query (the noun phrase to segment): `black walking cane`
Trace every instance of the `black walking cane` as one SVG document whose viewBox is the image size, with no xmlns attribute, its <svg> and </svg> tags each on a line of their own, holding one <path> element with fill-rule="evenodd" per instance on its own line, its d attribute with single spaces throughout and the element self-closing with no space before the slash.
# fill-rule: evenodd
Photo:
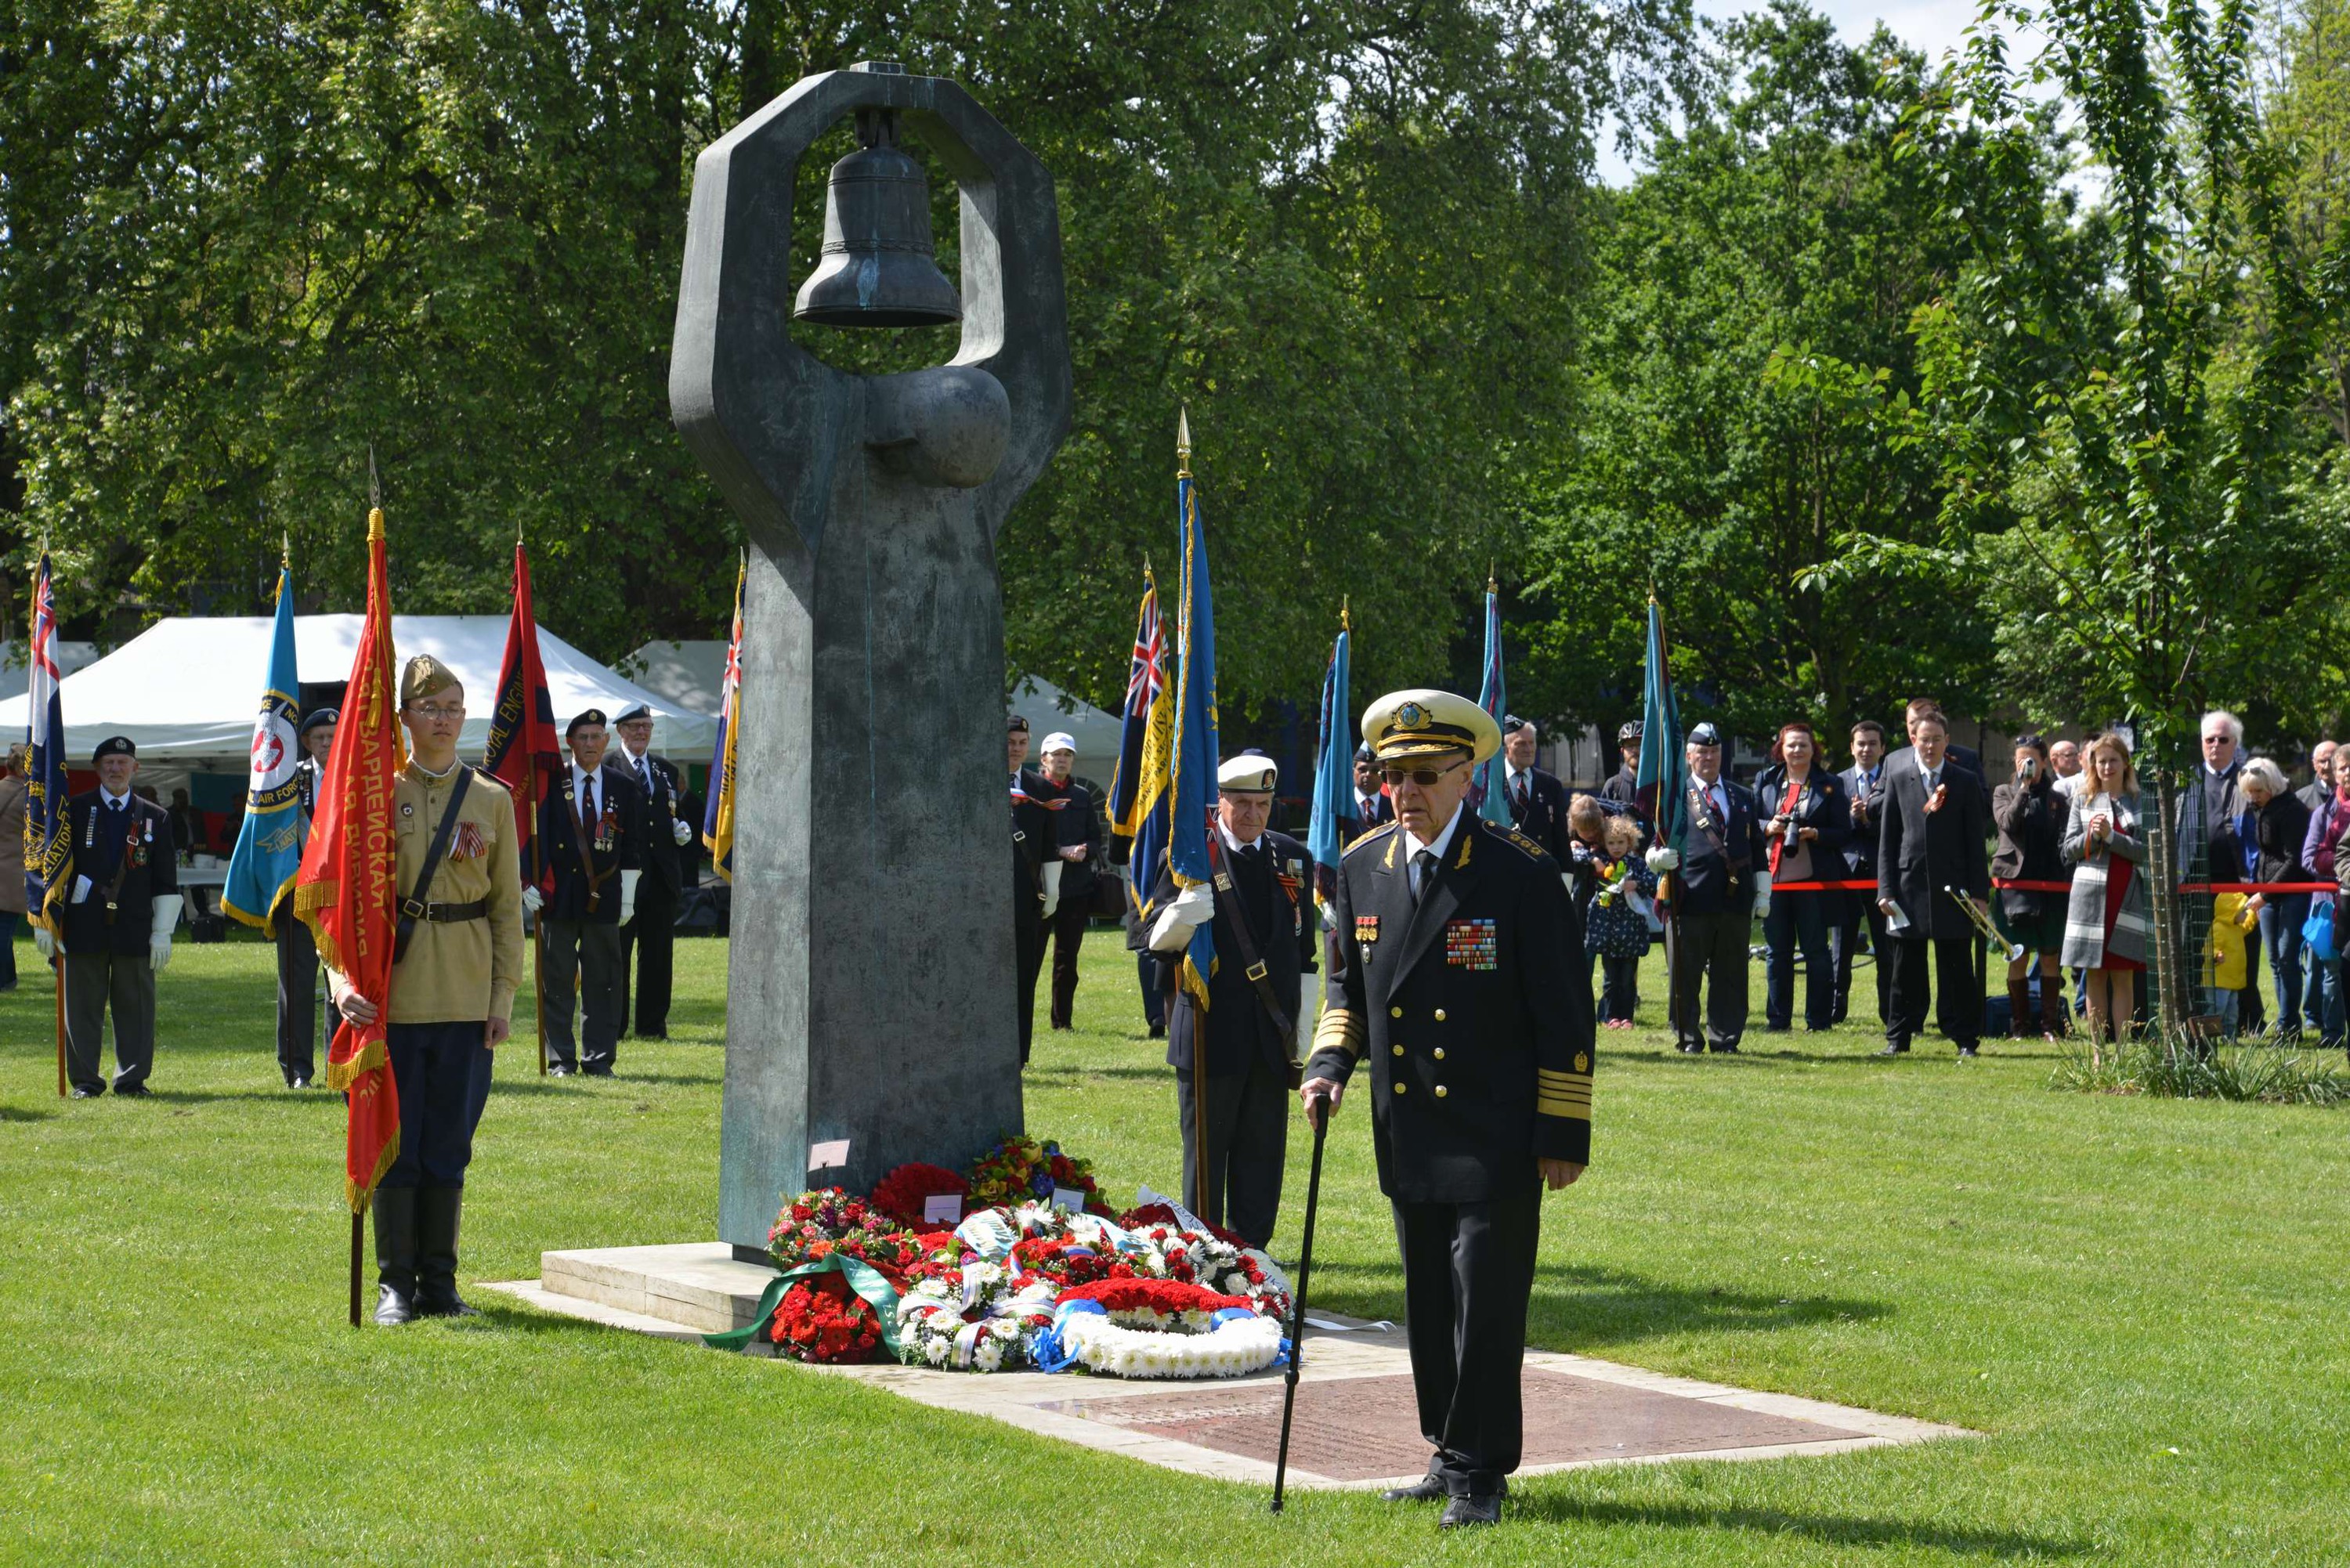
<svg viewBox="0 0 2350 1568">
<path fill-rule="evenodd" d="M 1271 1511 L 1278 1515 L 1283 1510 L 1285 1472 L 1300 1368 L 1305 1311 L 1326 1127 L 1332 1106 L 1327 1096 L 1316 1096 L 1307 1110 L 1315 1127 L 1308 1191 L 1295 1290 L 1289 1326 L 1289 1352 L 1283 1415 Z"/>
</svg>

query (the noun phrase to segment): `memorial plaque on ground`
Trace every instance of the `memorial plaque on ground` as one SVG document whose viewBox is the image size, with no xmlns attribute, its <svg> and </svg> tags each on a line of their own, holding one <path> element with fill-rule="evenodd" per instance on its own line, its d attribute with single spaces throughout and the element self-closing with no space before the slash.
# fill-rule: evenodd
<svg viewBox="0 0 2350 1568">
<path fill-rule="evenodd" d="M 1530 1468 L 1847 1440 L 1865 1436 L 1859 1431 L 1551 1370 L 1529 1370 L 1523 1377 L 1525 1467 Z M 1420 1473 L 1430 1451 L 1419 1431 L 1411 1381 L 1407 1375 L 1300 1383 L 1290 1463 L 1336 1481 L 1364 1481 Z M 1271 1462 L 1277 1450 L 1284 1393 L 1278 1386 L 1254 1386 L 1071 1400 L 1042 1407 L 1104 1424 Z"/>
</svg>

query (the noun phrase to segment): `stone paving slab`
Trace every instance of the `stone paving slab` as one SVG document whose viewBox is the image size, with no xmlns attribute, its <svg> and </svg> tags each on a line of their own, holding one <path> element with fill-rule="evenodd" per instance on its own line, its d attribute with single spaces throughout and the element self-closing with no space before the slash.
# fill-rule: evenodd
<svg viewBox="0 0 2350 1568">
<path fill-rule="evenodd" d="M 1780 1458 L 1976 1435 L 1959 1428 L 1662 1374 L 1586 1356 L 1530 1350 L 1525 1373 L 1524 1474 L 1624 1463 Z M 1024 1372 L 983 1375 L 882 1365 L 811 1369 L 858 1380 L 930 1407 L 990 1417 L 1023 1429 L 1208 1478 L 1271 1485 L 1284 1381 L 1277 1370 L 1242 1378 L 1179 1383 Z M 1372 1489 L 1415 1480 L 1424 1471 L 1428 1449 L 1419 1434 L 1402 1330 L 1312 1311 L 1305 1348 L 1288 1481 L 1307 1488 Z M 541 1281 L 488 1284 L 546 1312 L 686 1342 L 749 1322 L 773 1268 L 736 1262 L 723 1243 L 546 1252 Z"/>
</svg>

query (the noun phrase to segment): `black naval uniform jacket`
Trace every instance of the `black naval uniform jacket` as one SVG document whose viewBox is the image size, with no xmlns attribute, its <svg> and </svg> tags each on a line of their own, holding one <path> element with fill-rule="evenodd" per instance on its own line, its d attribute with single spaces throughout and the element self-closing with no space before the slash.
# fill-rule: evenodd
<svg viewBox="0 0 2350 1568">
<path fill-rule="evenodd" d="M 1910 924 L 1895 935 L 1910 939 L 1972 939 L 1976 929 L 1953 898 L 1942 890 L 1946 886 L 1981 900 L 1990 894 L 1985 846 L 1989 833 L 1988 804 L 1980 776 L 1947 761 L 1940 774 L 1945 796 L 1940 809 L 1929 813 L 1923 774 L 1913 760 L 1911 765 L 1888 776 L 1882 814 L 1877 862 L 1878 898 L 1895 902 Z"/>
<path fill-rule="evenodd" d="M 684 846 L 677 846 L 671 822 L 683 819 L 681 778 L 674 765 L 662 758 L 648 753 L 644 761 L 655 786 L 644 800 L 645 836 L 640 846 L 642 874 L 638 902 L 658 909 L 674 909 L 685 887 L 692 880 L 686 870 L 687 857 L 696 853 L 692 837 Z M 642 792 L 642 783 L 624 747 L 616 746 L 607 753 L 606 770 L 617 769 Z"/>
<path fill-rule="evenodd" d="M 1481 819 L 1462 803 L 1461 820 L 1429 888 L 1415 908 L 1406 863 L 1409 841 L 1398 825 L 1362 838 L 1343 857 L 1335 899 L 1336 967 L 1333 969 L 1306 1076 L 1347 1082 L 1366 1054 L 1380 1189 L 1395 1202 L 1478 1203 L 1532 1179 L 1537 1157 L 1588 1163 L 1595 1027 L 1589 964 L 1572 938 L 1576 925 L 1556 862 L 1528 836 Z"/>
<path fill-rule="evenodd" d="M 63 876 L 63 946 L 68 954 L 109 950 L 120 955 L 145 955 L 150 950 L 152 898 L 178 892 L 176 854 L 169 815 L 162 807 L 132 794 L 123 809 L 120 835 L 113 831 L 101 789 L 71 797 L 68 805 L 70 858 Z M 120 868 L 121 876 L 111 919 L 108 918 L 109 890 Z M 79 903 L 72 902 L 82 877 L 91 884 Z"/>
<path fill-rule="evenodd" d="M 1209 981 L 1204 1047 L 1208 1076 L 1213 1079 L 1244 1075 L 1253 1055 L 1277 1074 L 1287 1075 L 1298 1059 L 1295 1013 L 1302 974 L 1315 972 L 1315 926 L 1312 909 L 1314 862 L 1305 847 L 1293 837 L 1269 829 L 1257 839 L 1255 856 L 1234 851 L 1212 825 L 1209 834 L 1233 886 L 1214 888 L 1213 941 L 1216 961 Z M 1167 1063 L 1183 1072 L 1192 1071 L 1194 1000 L 1178 982 L 1183 951 L 1155 954 L 1161 966 L 1162 992 L 1171 987 L 1175 997 L 1169 1018 Z M 1232 921 L 1245 912 L 1251 938 L 1274 996 L 1291 1012 L 1286 1032 L 1270 1015 L 1247 972 Z M 1178 894 L 1171 877 L 1162 874 L 1151 907 L 1163 909 Z"/>
<path fill-rule="evenodd" d="M 597 775 L 597 821 L 588 824 L 589 842 L 584 854 L 573 816 L 576 803 L 564 794 L 571 771 L 568 760 L 540 809 L 539 832 L 545 836 L 545 857 L 554 882 L 542 911 L 546 919 L 617 925 L 620 912 L 623 871 L 643 869 L 649 833 L 645 796 L 631 774 L 606 761 Z M 592 913 L 588 908 L 590 864 L 598 877 L 598 902 Z"/>
</svg>

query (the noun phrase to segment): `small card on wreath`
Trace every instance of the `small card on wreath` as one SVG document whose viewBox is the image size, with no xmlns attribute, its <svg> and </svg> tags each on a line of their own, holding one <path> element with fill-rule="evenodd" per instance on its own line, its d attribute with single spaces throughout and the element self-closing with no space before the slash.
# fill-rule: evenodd
<svg viewBox="0 0 2350 1568">
<path fill-rule="evenodd" d="M 1084 1212 L 1086 1195 L 1081 1189 L 1056 1184 L 1054 1186 L 1051 1202 L 1055 1209 L 1069 1212 Z"/>
<path fill-rule="evenodd" d="M 838 1139 L 812 1144 L 807 1168 L 810 1171 L 847 1166 L 851 1140 Z"/>
<path fill-rule="evenodd" d="M 961 1224 L 962 1199 L 957 1193 L 926 1195 L 924 1201 L 924 1220 L 926 1224 L 951 1227 Z"/>
</svg>

